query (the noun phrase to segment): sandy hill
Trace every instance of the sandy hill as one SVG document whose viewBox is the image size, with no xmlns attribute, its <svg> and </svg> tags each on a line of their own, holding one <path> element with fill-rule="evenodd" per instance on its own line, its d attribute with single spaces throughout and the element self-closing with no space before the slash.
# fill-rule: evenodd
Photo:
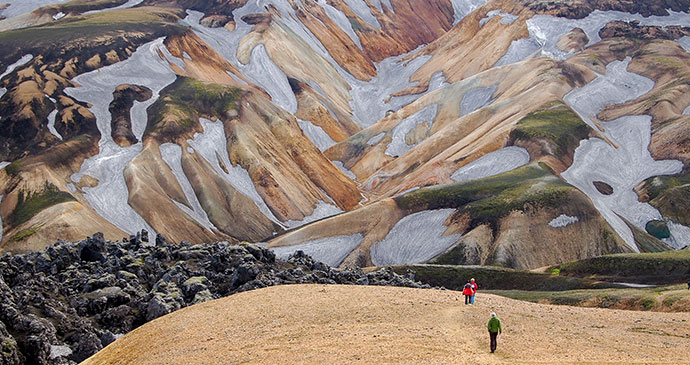
<svg viewBox="0 0 690 365">
<path fill-rule="evenodd" d="M 690 358 L 690 313 L 654 313 L 544 305 L 517 301 L 496 296 L 479 294 L 475 306 L 466 306 L 459 292 L 401 288 L 310 285 L 294 285 L 273 287 L 239 294 L 186 308 L 148 323 L 118 340 L 88 360 L 83 364 L 201 364 L 246 363 L 566 363 L 580 362 L 601 363 L 687 363 Z M 490 311 L 496 311 L 503 322 L 505 332 L 496 354 L 489 354 L 486 324 Z"/>
</svg>

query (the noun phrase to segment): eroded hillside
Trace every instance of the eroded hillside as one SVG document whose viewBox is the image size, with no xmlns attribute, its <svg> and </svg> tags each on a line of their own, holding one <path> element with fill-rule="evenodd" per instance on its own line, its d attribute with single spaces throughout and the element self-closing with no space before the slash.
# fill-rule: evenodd
<svg viewBox="0 0 690 365">
<path fill-rule="evenodd" d="M 36 250 L 59 239 L 76 240 L 100 230 L 109 239 L 118 240 L 144 228 L 176 242 L 247 241 L 266 244 L 285 257 L 299 248 L 334 266 L 431 263 L 490 264 L 526 269 L 610 253 L 673 250 L 690 244 L 687 192 L 690 127 L 690 4 L 683 2 L 560 2 L 479 0 L 232 0 L 211 2 L 141 0 L 53 1 L 38 2 L 9 1 L 0 24 L 0 162 L 1 252 Z"/>
</svg>

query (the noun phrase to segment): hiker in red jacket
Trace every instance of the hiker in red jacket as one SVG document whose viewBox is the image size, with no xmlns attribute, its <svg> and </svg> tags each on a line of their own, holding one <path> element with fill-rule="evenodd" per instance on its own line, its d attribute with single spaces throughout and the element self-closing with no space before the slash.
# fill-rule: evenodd
<svg viewBox="0 0 690 365">
<path fill-rule="evenodd" d="M 465 305 L 471 305 L 470 301 L 472 296 L 474 293 L 474 292 L 471 285 L 469 279 L 465 285 L 464 285 L 463 289 L 462 294 L 465 295 Z"/>
<path fill-rule="evenodd" d="M 474 304 L 475 298 L 476 293 L 478 288 L 478 284 L 476 283 L 474 278 L 473 277 L 470 281 L 470 285 L 472 286 L 473 292 L 473 293 L 470 299 L 470 304 Z"/>
</svg>

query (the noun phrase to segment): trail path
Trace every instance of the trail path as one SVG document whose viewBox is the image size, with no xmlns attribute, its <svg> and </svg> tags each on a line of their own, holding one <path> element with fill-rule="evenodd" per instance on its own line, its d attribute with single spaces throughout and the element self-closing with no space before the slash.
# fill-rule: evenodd
<svg viewBox="0 0 690 365">
<path fill-rule="evenodd" d="M 239 294 L 187 308 L 149 323 L 118 340 L 83 364 L 161 364 L 288 363 L 455 363 L 461 364 L 610 362 L 617 363 L 688 363 L 690 356 L 690 313 L 655 313 L 545 305 L 522 302 L 479 292 L 475 306 L 466 306 L 459 292 L 402 288 L 311 285 L 294 285 L 268 288 Z M 503 322 L 504 333 L 496 354 L 489 354 L 486 326 L 491 311 L 495 311 Z"/>
</svg>

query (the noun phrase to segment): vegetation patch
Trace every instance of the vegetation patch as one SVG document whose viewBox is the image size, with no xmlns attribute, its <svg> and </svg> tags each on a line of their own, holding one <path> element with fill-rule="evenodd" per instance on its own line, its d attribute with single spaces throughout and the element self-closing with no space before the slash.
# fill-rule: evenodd
<svg viewBox="0 0 690 365">
<path fill-rule="evenodd" d="M 682 290 L 684 285 L 674 285 L 654 288 L 622 288 L 588 289 L 556 291 L 497 290 L 489 290 L 488 293 L 504 296 L 509 298 L 537 303 L 544 303 L 560 305 L 638 310 L 647 311 L 651 310 L 658 311 L 672 311 L 679 310 L 672 307 L 673 303 L 685 298 L 690 300 L 690 293 L 673 294 L 674 301 L 664 300 L 666 293 Z"/>
<path fill-rule="evenodd" d="M 125 4 L 128 0 L 76 0 L 65 3 L 42 8 L 47 11 L 52 10 L 65 13 L 66 14 L 80 14 L 88 11 L 104 9 L 116 7 Z"/>
<path fill-rule="evenodd" d="M 171 138 L 198 130 L 200 117 L 224 119 L 228 110 L 238 110 L 238 101 L 244 92 L 240 89 L 206 82 L 186 77 L 178 77 L 175 82 L 165 88 L 161 92 L 161 96 L 148 110 L 148 123 L 146 133 L 167 141 Z"/>
<path fill-rule="evenodd" d="M 590 129 L 574 111 L 560 101 L 556 101 L 546 104 L 536 111 L 529 114 L 521 120 L 511 132 L 511 139 L 518 139 L 546 141 L 551 148 L 555 153 L 557 157 L 562 157 L 572 153 L 579 144 L 580 140 L 584 139 L 589 135 Z"/>
<path fill-rule="evenodd" d="M 657 284 L 686 282 L 690 276 L 690 249 L 659 252 L 655 253 L 623 254 L 606 255 L 557 265 L 550 269 L 558 268 L 561 276 L 567 276 L 584 278 L 593 275 L 602 280 L 620 281 L 650 284 Z"/>
<path fill-rule="evenodd" d="M 644 185 L 650 204 L 659 210 L 666 219 L 688 226 L 690 225 L 690 211 L 686 209 L 690 202 L 690 173 L 673 176 L 657 176 L 646 180 Z"/>
<path fill-rule="evenodd" d="M 404 265 L 392 267 L 394 271 L 400 274 L 404 274 L 409 270 L 415 273 L 415 279 L 429 285 L 443 287 L 453 290 L 461 290 L 465 283 L 471 278 L 475 278 L 481 289 L 491 289 L 532 291 L 536 290 L 547 291 L 557 291 L 581 289 L 621 287 L 615 284 L 592 280 L 525 271 L 514 270 L 508 268 L 488 266 L 453 265 Z"/>
<path fill-rule="evenodd" d="M 514 210 L 524 211 L 527 207 L 558 207 L 566 203 L 568 193 L 575 188 L 556 177 L 544 163 L 532 163 L 506 173 L 486 178 L 464 182 L 423 188 L 395 198 L 396 202 L 400 208 L 413 212 L 430 209 L 458 208 L 460 214 L 468 213 L 471 218 L 470 229 L 485 223 L 490 225 L 494 230 L 498 228 L 498 221 Z"/>
<path fill-rule="evenodd" d="M 43 225 L 44 224 L 39 224 L 41 225 L 35 225 L 29 228 L 23 230 L 12 236 L 8 241 L 8 243 L 12 243 L 15 242 L 20 241 L 32 235 L 38 231 Z"/>
<path fill-rule="evenodd" d="M 27 194 L 23 191 L 19 192 L 17 204 L 15 208 L 8 218 L 9 224 L 14 227 L 16 227 L 28 221 L 38 213 L 52 206 L 62 203 L 77 200 L 70 194 L 60 190 L 52 184 L 47 183 L 42 191 Z"/>
<path fill-rule="evenodd" d="M 91 57 L 96 53 L 103 53 L 119 47 L 112 47 L 122 42 L 123 47 L 144 43 L 166 35 L 183 34 L 188 30 L 177 23 L 182 13 L 176 9 L 148 8 L 136 8 L 111 11 L 64 18 L 59 21 L 46 23 L 36 26 L 7 31 L 0 33 L 0 45 L 7 51 L 0 55 L 0 61 L 5 65 L 12 63 L 25 54 L 41 54 L 45 60 L 49 62 L 57 58 L 67 59 L 74 56 L 85 60 Z"/>
</svg>

